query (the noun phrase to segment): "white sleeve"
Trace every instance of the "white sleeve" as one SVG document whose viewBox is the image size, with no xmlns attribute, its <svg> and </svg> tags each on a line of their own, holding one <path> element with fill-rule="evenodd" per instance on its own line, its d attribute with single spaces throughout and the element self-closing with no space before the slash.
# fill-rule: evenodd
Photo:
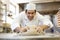
<svg viewBox="0 0 60 40">
<path fill-rule="evenodd" d="M 39 25 L 46 25 L 50 27 L 51 29 L 53 26 L 52 22 L 48 19 L 47 19 L 42 16 L 40 17 L 39 18 L 40 22 L 39 20 Z"/>
<path fill-rule="evenodd" d="M 15 28 L 20 26 L 21 20 L 21 16 L 19 15 L 15 17 L 13 23 L 11 25 L 11 29 L 14 30 Z"/>
<path fill-rule="evenodd" d="M 48 19 L 44 19 L 46 20 L 43 20 L 43 25 L 48 25 L 49 27 L 50 28 L 54 27 L 53 26 L 52 22 Z"/>
</svg>

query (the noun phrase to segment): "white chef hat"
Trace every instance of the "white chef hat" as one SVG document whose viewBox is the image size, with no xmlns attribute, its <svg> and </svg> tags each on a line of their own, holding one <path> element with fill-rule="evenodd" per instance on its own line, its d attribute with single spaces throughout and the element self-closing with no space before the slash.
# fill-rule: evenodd
<svg viewBox="0 0 60 40">
<path fill-rule="evenodd" d="M 34 3 L 30 3 L 28 4 L 27 4 L 25 9 L 30 10 L 36 10 L 36 5 Z"/>
</svg>

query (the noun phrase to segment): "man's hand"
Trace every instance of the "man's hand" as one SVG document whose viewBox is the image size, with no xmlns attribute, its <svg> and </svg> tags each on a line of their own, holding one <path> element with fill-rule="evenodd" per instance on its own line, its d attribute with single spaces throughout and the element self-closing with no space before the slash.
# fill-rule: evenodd
<svg viewBox="0 0 60 40">
<path fill-rule="evenodd" d="M 23 27 L 22 27 L 20 31 L 21 32 L 27 32 L 27 29 Z"/>
<path fill-rule="evenodd" d="M 36 27 L 37 32 L 40 32 L 38 33 L 45 31 L 43 30 L 50 28 L 46 25 L 44 25 Z"/>
<path fill-rule="evenodd" d="M 27 26 L 28 27 L 24 27 L 28 30 L 31 29 Z"/>
<path fill-rule="evenodd" d="M 16 28 L 15 28 L 14 32 L 19 32 L 17 33 L 22 32 L 26 32 L 28 30 L 24 27 L 18 27 Z"/>
<path fill-rule="evenodd" d="M 40 27 L 36 27 L 37 32 L 41 33 L 42 31 L 43 33 L 43 29 Z"/>
<path fill-rule="evenodd" d="M 21 28 L 22 27 L 16 27 L 14 30 L 14 32 L 20 32 Z"/>
</svg>

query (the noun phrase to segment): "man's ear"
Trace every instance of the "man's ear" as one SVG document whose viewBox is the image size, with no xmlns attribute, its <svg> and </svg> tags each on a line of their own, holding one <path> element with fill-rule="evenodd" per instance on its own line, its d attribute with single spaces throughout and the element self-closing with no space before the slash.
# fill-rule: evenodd
<svg viewBox="0 0 60 40">
<path fill-rule="evenodd" d="M 36 9 L 35 12 L 36 14 Z"/>
<path fill-rule="evenodd" d="M 25 10 L 25 13 L 27 13 L 27 10 Z"/>
</svg>

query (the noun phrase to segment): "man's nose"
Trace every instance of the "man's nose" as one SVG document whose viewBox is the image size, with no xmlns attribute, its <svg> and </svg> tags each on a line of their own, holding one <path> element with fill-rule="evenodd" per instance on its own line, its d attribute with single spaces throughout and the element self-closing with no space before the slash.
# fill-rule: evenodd
<svg viewBox="0 0 60 40">
<path fill-rule="evenodd" d="M 29 15 L 32 16 L 32 14 Z"/>
</svg>

